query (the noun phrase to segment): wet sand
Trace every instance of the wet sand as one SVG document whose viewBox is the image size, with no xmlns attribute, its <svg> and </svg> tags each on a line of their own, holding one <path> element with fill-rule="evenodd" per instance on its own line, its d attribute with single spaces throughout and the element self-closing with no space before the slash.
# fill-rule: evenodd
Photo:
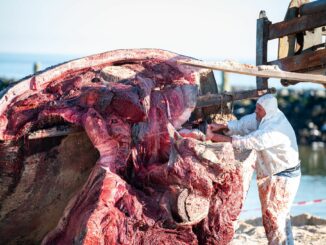
<svg viewBox="0 0 326 245">
<path fill-rule="evenodd" d="M 300 215 L 291 217 L 292 226 L 296 245 L 326 245 L 326 220 L 309 214 L 302 214 Z M 262 223 L 261 218 L 258 218 L 239 222 L 239 226 L 237 230 L 231 245 L 238 245 L 249 244 L 256 245 L 267 244 L 267 241 Z"/>
</svg>

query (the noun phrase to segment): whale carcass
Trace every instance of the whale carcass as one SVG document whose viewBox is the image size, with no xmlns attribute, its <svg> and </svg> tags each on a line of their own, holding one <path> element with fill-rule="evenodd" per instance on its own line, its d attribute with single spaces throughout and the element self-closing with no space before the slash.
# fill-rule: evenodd
<svg viewBox="0 0 326 245">
<path fill-rule="evenodd" d="M 242 207 L 255 162 L 255 152 L 239 152 L 226 143 L 213 143 L 180 136 L 179 131 L 189 119 L 196 106 L 200 81 L 208 70 L 178 65 L 178 60 L 191 58 L 166 51 L 154 49 L 134 49 L 130 50 L 118 50 L 86 57 L 61 64 L 24 79 L 0 92 L 0 179 L 1 183 L 0 196 L 0 243 L 49 244 L 228 244 L 232 239 L 236 222 Z"/>
</svg>

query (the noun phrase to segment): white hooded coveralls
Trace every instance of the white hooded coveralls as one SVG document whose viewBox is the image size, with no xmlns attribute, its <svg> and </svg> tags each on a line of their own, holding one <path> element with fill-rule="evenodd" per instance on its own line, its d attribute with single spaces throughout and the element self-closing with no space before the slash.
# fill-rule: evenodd
<svg viewBox="0 0 326 245">
<path fill-rule="evenodd" d="M 257 151 L 258 157 L 256 166 L 257 176 L 257 181 L 262 209 L 263 221 L 266 234 L 270 244 L 293 244 L 293 239 L 289 217 L 289 211 L 298 188 L 300 180 L 300 169 L 296 171 L 295 175 L 288 177 L 275 175 L 285 170 L 296 167 L 300 163 L 299 159 L 298 148 L 294 131 L 286 117 L 278 108 L 276 98 L 269 94 L 260 97 L 257 103 L 261 105 L 265 110 L 266 114 L 260 123 L 256 119 L 256 112 L 243 117 L 239 120 L 235 120 L 228 123 L 229 135 L 232 135 L 232 143 L 235 148 L 244 149 L 253 149 Z"/>
</svg>

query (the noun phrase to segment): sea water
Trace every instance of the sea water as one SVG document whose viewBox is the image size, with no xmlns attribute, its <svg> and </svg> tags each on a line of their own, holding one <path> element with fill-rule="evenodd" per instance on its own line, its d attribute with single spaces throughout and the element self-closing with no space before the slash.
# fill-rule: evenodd
<svg viewBox="0 0 326 245">
<path fill-rule="evenodd" d="M 37 54 L 24 54 L 4 53 L 0 53 L 0 78 L 4 78 L 18 80 L 33 73 L 33 69 L 34 63 L 38 63 L 40 66 L 40 71 L 48 67 L 61 63 L 83 56 L 75 55 L 59 55 L 51 54 L 53 55 Z"/>
</svg>

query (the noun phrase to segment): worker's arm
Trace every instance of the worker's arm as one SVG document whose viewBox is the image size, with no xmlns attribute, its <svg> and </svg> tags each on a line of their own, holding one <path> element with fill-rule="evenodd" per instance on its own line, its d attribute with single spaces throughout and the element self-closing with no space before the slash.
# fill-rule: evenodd
<svg viewBox="0 0 326 245">
<path fill-rule="evenodd" d="M 219 134 L 214 133 L 208 136 L 207 134 L 206 139 L 206 140 L 210 140 L 214 142 L 227 142 L 232 143 L 232 137 Z"/>
<path fill-rule="evenodd" d="M 218 124 L 212 124 L 207 127 L 206 138 L 206 140 L 210 140 L 214 142 L 228 142 L 232 143 L 232 138 L 229 136 L 224 135 L 216 133 L 216 132 L 223 131 L 227 130 L 227 126 L 226 125 Z"/>
<path fill-rule="evenodd" d="M 178 131 L 181 136 L 187 138 L 192 138 L 202 141 L 204 141 L 206 138 L 205 134 L 200 131 L 201 130 L 195 129 L 188 129 L 184 128 Z"/>
<path fill-rule="evenodd" d="M 228 131 L 229 131 L 227 124 L 220 124 L 212 123 L 208 125 L 207 130 L 207 131 L 217 133 L 224 132 L 224 133 Z"/>
<path fill-rule="evenodd" d="M 246 135 L 258 129 L 258 123 L 256 119 L 256 114 L 254 113 L 242 117 L 240 120 L 233 120 L 228 122 L 227 125 L 228 130 L 227 133 L 229 135 L 242 135 L 240 136 Z"/>
<path fill-rule="evenodd" d="M 258 151 L 264 150 L 278 145 L 285 144 L 291 144 L 289 137 L 281 132 L 277 131 L 275 131 L 257 130 L 245 136 L 232 136 L 232 145 L 235 147 L 239 149 L 254 149 Z"/>
<path fill-rule="evenodd" d="M 229 135 L 245 135 L 257 129 L 258 128 L 258 124 L 256 118 L 256 114 L 254 113 L 243 117 L 239 120 L 234 120 L 230 121 L 226 124 L 217 124 L 215 123 L 209 124 L 207 130 L 212 132 L 215 133 L 223 133 Z"/>
</svg>

